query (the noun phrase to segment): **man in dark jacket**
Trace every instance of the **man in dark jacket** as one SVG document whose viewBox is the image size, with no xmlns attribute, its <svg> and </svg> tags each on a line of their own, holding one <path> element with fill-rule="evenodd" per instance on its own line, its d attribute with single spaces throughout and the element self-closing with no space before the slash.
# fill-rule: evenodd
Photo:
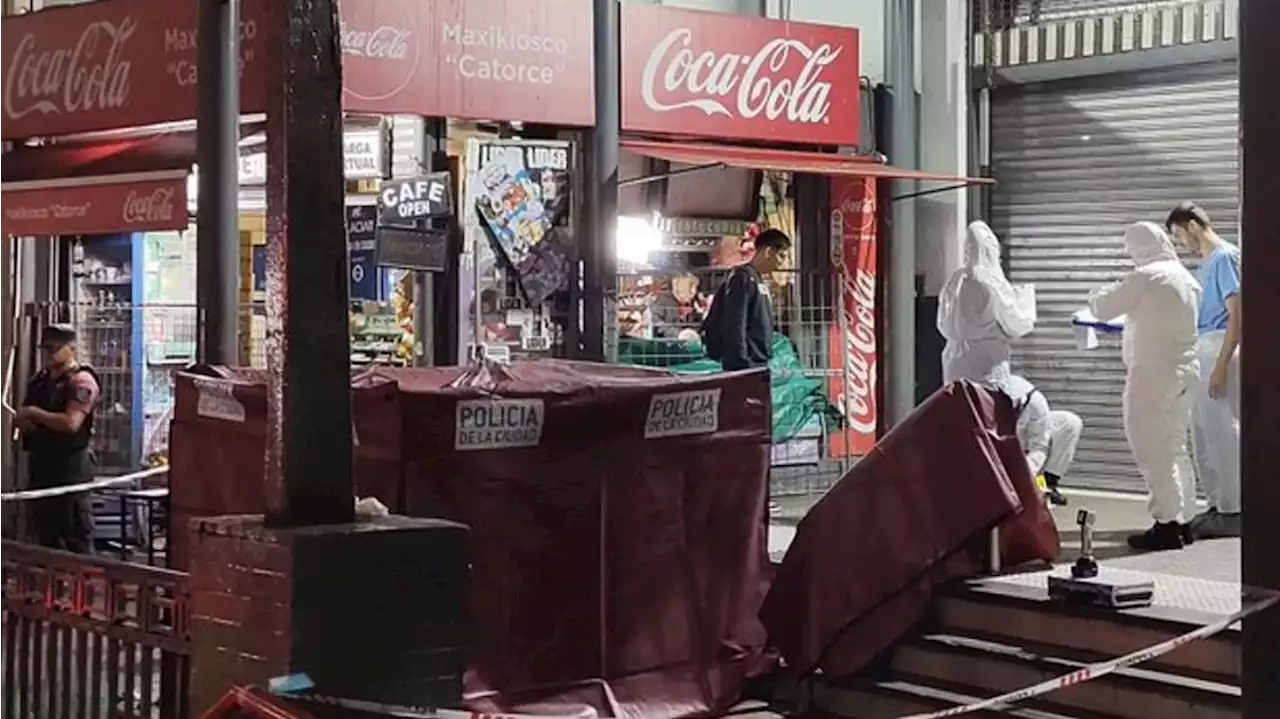
<svg viewBox="0 0 1280 719">
<path fill-rule="evenodd" d="M 705 344 L 710 357 L 719 361 L 729 371 L 768 366 L 771 356 L 773 328 L 773 314 L 769 290 L 764 278 L 786 265 L 792 242 L 785 234 L 776 229 L 767 229 L 754 239 L 755 253 L 751 261 L 734 269 L 715 295 L 705 326 Z"/>
</svg>

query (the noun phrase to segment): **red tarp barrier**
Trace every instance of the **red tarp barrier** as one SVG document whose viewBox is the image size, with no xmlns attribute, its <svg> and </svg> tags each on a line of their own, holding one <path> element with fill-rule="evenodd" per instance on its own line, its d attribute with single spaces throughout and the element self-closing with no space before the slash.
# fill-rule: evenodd
<svg viewBox="0 0 1280 719">
<path fill-rule="evenodd" d="M 496 691 L 501 694 L 472 702 L 473 710 L 515 709 L 524 697 L 537 698 L 599 678 L 606 680 L 620 708 L 630 715 L 650 717 L 679 716 L 722 708 L 735 699 L 743 677 L 758 668 L 765 637 L 756 615 L 768 584 L 766 492 L 771 424 L 768 376 L 763 371 L 680 377 L 650 370 L 588 363 L 546 361 L 472 368 L 447 385 L 433 377 L 409 370 L 377 370 L 375 376 L 399 383 L 404 421 L 405 514 L 458 520 L 472 527 L 474 656 L 467 683 L 470 692 Z M 540 436 L 534 439 L 532 413 L 540 412 Z M 522 446 L 482 449 L 496 442 Z"/>
<path fill-rule="evenodd" d="M 1008 562 L 1053 559 L 1058 550 L 1058 536 L 1051 517 L 1039 496 L 1015 434 L 1016 413 L 1007 398 L 963 381 L 940 390 L 877 444 L 802 520 L 760 612 L 772 645 L 777 647 L 793 670 L 804 673 L 820 668 L 828 677 L 845 677 L 858 671 L 912 628 L 924 615 L 937 588 L 944 582 L 981 572 L 989 528 L 1002 523 L 1003 557 Z"/>
<path fill-rule="evenodd" d="M 210 369 L 217 377 L 178 373 L 175 383 L 175 401 L 169 435 L 170 535 L 168 549 L 169 566 L 178 569 L 187 569 L 188 528 L 191 518 L 235 514 L 259 514 L 267 512 L 267 494 L 265 486 L 265 443 L 267 420 L 267 373 L 256 369 L 219 367 Z M 376 495 L 393 508 L 399 500 L 401 471 L 399 458 L 400 434 L 398 396 L 394 385 L 366 381 L 353 391 L 357 495 Z"/>
<path fill-rule="evenodd" d="M 545 361 L 425 370 L 376 369 L 354 378 L 357 494 L 376 496 L 398 513 L 452 519 L 472 526 L 474 656 L 467 678 L 470 707 L 477 710 L 586 703 L 636 716 L 669 717 L 709 712 L 732 704 L 745 677 L 763 667 L 764 632 L 757 614 L 768 585 L 766 494 L 771 428 L 768 374 L 763 371 L 680 377 L 658 371 L 591 363 Z M 173 521 L 179 529 L 193 516 L 264 510 L 265 385 L 258 373 L 229 371 L 226 380 L 181 375 L 171 431 Z"/>
</svg>

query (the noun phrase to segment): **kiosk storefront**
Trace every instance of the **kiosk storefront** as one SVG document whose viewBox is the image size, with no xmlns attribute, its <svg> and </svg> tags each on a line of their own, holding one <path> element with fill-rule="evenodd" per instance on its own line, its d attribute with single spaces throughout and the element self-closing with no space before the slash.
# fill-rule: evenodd
<svg viewBox="0 0 1280 719">
<path fill-rule="evenodd" d="M 751 258 L 751 237 L 765 226 L 775 226 L 794 237 L 793 267 L 767 279 L 776 311 L 774 378 L 774 493 L 819 494 L 874 442 L 878 429 L 876 396 L 881 309 L 877 303 L 877 179 L 901 179 L 964 185 L 970 180 L 893 167 L 875 159 L 872 139 L 859 136 L 869 94 L 859 79 L 859 35 L 855 29 L 630 4 L 622 6 L 622 148 L 620 184 L 618 348 L 625 360 L 697 371 L 705 362 L 695 332 L 708 300 L 730 267 Z"/>
<path fill-rule="evenodd" d="M 121 285 L 116 289 L 91 289 L 81 296 L 113 309 L 123 328 L 120 342 L 89 348 L 89 361 L 120 370 L 119 405 L 131 432 L 119 438 L 119 464 L 131 466 L 142 454 L 142 384 L 131 365 L 145 357 L 175 358 L 180 353 L 165 322 L 144 320 L 150 291 L 132 289 L 133 274 L 149 263 L 133 257 L 139 233 L 167 232 L 181 236 L 158 253 L 168 259 L 184 257 L 183 243 L 193 244 L 192 219 L 198 212 L 190 186 L 195 156 L 193 129 L 196 112 L 196 0 L 178 0 L 157 5 L 145 0 L 105 0 L 4 18 L 3 139 L 19 146 L 4 157 L 4 233 L 11 237 L 51 236 L 68 247 L 79 241 L 86 259 L 101 236 L 123 236 L 117 256 L 84 263 L 90 280 Z M 349 208 L 368 206 L 381 178 L 417 175 L 434 160 L 421 118 L 457 118 L 505 124 L 522 122 L 540 127 L 589 126 L 594 122 L 590 0 L 477 0 L 463 4 L 420 3 L 413 0 L 345 0 L 341 7 L 344 109 L 348 116 L 348 147 Z M 266 0 L 245 0 L 240 7 L 242 150 L 250 177 L 241 195 L 241 298 L 253 302 L 254 248 L 265 244 L 265 228 L 255 219 L 254 156 L 263 137 L 255 123 L 266 107 L 264 27 Z M 456 324 L 457 310 L 417 291 L 432 284 L 404 280 L 404 272 L 369 289 L 369 277 L 386 277 L 370 259 L 369 237 L 361 231 L 362 213 L 352 210 L 348 222 L 357 243 L 351 290 L 375 303 L 401 300 L 398 314 Z M 433 276 L 457 280 L 459 259 L 455 251 Z M 241 334 L 249 340 L 243 360 L 253 361 L 252 314 L 248 314 Z M 168 280 L 154 286 L 190 288 L 194 283 Z M 495 31 L 513 39 L 509 44 L 488 42 Z M 386 139 L 406 137 L 400 127 L 412 128 L 402 148 Z M 408 336 L 433 334 L 410 326 Z M 434 169 L 455 171 L 443 159 Z M 72 300 L 68 291 L 48 299 Z M 154 387 L 167 397 L 167 382 Z"/>
</svg>

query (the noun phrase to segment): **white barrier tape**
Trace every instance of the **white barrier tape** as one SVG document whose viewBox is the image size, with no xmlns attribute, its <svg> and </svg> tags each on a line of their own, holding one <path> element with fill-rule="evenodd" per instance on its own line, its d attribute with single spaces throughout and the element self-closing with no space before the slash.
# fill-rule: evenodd
<svg viewBox="0 0 1280 719">
<path fill-rule="evenodd" d="M 1246 617 L 1270 607 L 1280 599 L 1280 595 L 1271 595 L 1217 622 L 1200 628 L 1158 644 L 1114 659 L 1085 666 L 1070 673 L 1035 685 L 977 702 L 930 713 L 909 715 L 899 719 L 939 719 L 967 714 L 990 709 L 1004 710 L 1013 704 L 1069 687 L 1088 682 L 1111 673 L 1119 669 L 1139 664 L 1161 656 L 1189 643 L 1217 634 Z"/>
<path fill-rule="evenodd" d="M 169 469 L 166 465 L 115 477 L 96 479 L 90 482 L 42 489 L 26 490 L 4 493 L 0 497 L 3 502 L 40 499 L 65 495 L 131 485 L 141 480 L 167 473 Z"/>
</svg>

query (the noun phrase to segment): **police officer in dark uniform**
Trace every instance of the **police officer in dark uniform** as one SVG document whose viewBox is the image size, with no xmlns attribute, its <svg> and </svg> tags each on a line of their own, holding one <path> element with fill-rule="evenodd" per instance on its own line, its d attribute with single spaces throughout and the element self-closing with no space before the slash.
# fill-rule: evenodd
<svg viewBox="0 0 1280 719">
<path fill-rule="evenodd" d="M 95 461 L 90 447 L 93 430 L 93 418 L 100 392 L 96 375 L 90 367 L 80 364 L 76 358 L 76 333 L 68 326 L 57 325 L 43 328 L 40 346 L 44 367 L 31 378 L 15 421 L 22 435 L 23 449 L 28 453 L 29 489 L 52 488 L 92 481 L 95 471 Z M 87 492 L 78 492 L 32 500 L 32 517 L 38 541 L 43 546 L 85 553 L 90 552 L 92 520 Z"/>
</svg>

